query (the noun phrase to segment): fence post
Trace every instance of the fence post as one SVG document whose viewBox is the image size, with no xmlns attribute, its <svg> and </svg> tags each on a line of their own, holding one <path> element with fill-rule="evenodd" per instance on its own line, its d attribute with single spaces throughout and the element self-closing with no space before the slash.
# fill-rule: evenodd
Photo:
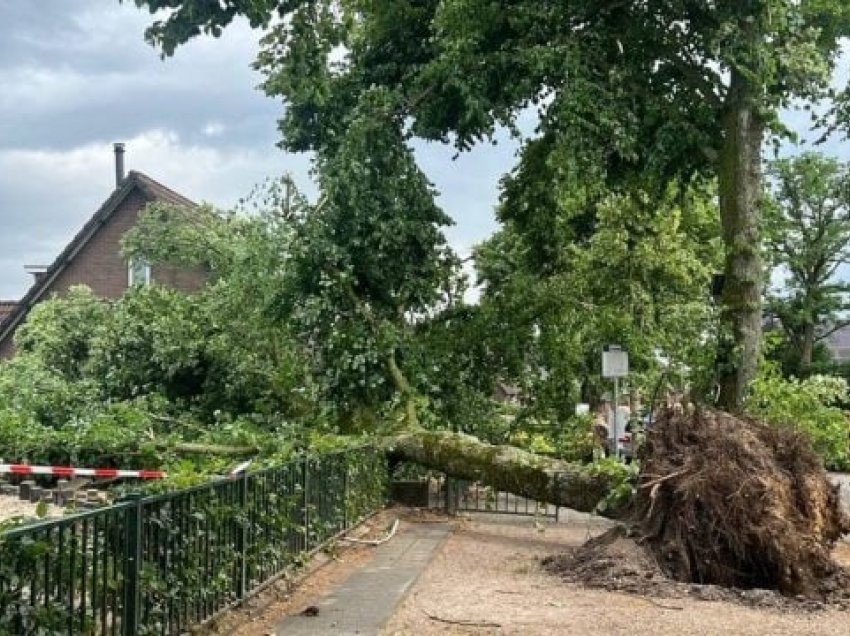
<svg viewBox="0 0 850 636">
<path fill-rule="evenodd" d="M 554 495 L 556 495 L 552 498 L 558 500 L 561 472 L 557 472 L 553 474 L 554 486 Z M 560 512 L 560 507 L 556 502 L 555 507 L 555 523 L 559 522 Z"/>
<path fill-rule="evenodd" d="M 344 459 L 343 491 L 343 529 L 347 530 L 349 527 L 349 475 L 350 453 L 345 453 L 341 455 Z"/>
<path fill-rule="evenodd" d="M 142 496 L 138 494 L 129 494 L 123 500 L 129 502 L 125 517 L 124 589 L 124 598 L 122 618 L 122 632 L 124 636 L 134 636 L 138 633 L 140 618 L 140 592 L 139 579 L 142 555 L 142 544 L 141 540 L 142 528 Z"/>
<path fill-rule="evenodd" d="M 305 551 L 310 551 L 310 527 L 309 500 L 309 458 L 304 456 L 303 463 L 303 483 L 303 524 L 305 536 Z"/>
<path fill-rule="evenodd" d="M 244 471 L 239 475 L 238 486 L 239 512 L 238 518 L 237 538 L 237 550 L 239 557 L 239 567 L 237 585 L 237 598 L 241 600 L 245 597 L 247 590 L 247 553 L 248 543 L 247 539 L 248 531 L 248 472 Z"/>
</svg>

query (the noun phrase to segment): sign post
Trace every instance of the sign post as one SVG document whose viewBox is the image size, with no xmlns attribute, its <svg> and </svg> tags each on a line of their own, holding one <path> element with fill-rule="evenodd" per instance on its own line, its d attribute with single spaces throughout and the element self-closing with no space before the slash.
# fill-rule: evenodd
<svg viewBox="0 0 850 636">
<path fill-rule="evenodd" d="M 619 378 L 628 376 L 628 353 L 619 345 L 612 344 L 603 346 L 602 359 L 602 378 L 609 378 L 614 380 L 614 390 L 613 415 L 611 429 L 613 436 L 613 449 L 616 457 L 620 457 L 620 440 L 625 431 L 625 425 L 620 431 L 620 424 L 619 403 L 620 399 L 619 390 Z"/>
</svg>

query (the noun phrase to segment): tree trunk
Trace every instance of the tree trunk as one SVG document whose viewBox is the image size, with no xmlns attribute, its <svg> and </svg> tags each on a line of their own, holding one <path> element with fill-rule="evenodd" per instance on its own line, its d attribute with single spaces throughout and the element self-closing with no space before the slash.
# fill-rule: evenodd
<svg viewBox="0 0 850 636">
<path fill-rule="evenodd" d="M 570 463 L 530 453 L 514 447 L 490 445 L 468 435 L 443 431 L 429 431 L 418 429 L 401 434 L 393 439 L 390 445 L 390 456 L 393 460 L 410 461 L 461 479 L 477 480 L 496 489 L 584 512 L 593 512 L 597 506 L 620 482 L 615 475 L 603 473 L 590 466 Z M 616 511 L 608 510 L 606 514 L 613 515 Z"/>
<path fill-rule="evenodd" d="M 802 344 L 800 351 L 800 371 L 807 374 L 811 368 L 813 356 L 815 333 L 815 327 L 813 323 L 806 323 L 804 326 Z"/>
<path fill-rule="evenodd" d="M 390 353 L 387 358 L 386 363 L 392 382 L 404 401 L 408 427 L 417 428 L 419 423 L 416 407 L 415 393 L 411 386 L 396 362 L 395 353 Z"/>
<path fill-rule="evenodd" d="M 241 457 L 255 455 L 261 451 L 255 446 L 237 446 L 214 444 L 197 443 L 183 442 L 172 445 L 157 442 L 155 445 L 158 449 L 175 451 L 178 454 L 188 454 Z"/>
<path fill-rule="evenodd" d="M 479 481 L 499 490 L 584 512 L 595 512 L 599 503 L 622 481 L 623 476 L 602 472 L 589 465 L 571 463 L 532 453 L 507 445 L 492 445 L 469 435 L 444 431 L 431 431 L 415 428 L 387 439 L 384 444 L 392 461 L 408 461 L 443 472 L 455 478 Z M 212 444 L 180 443 L 172 449 L 179 453 L 204 454 L 235 457 L 256 454 L 259 450 L 250 446 L 229 446 Z M 617 510 L 609 509 L 599 513 L 612 517 L 617 514 Z"/>
<path fill-rule="evenodd" d="M 762 324 L 761 300 L 762 268 L 760 253 L 760 221 L 759 202 L 762 186 L 761 153 L 763 138 L 763 123 L 755 107 L 759 97 L 756 87 L 737 70 L 732 70 L 723 123 L 724 133 L 719 172 L 719 192 L 722 234 L 725 247 L 725 278 L 721 301 L 721 336 L 718 354 L 719 370 L 719 406 L 734 413 L 741 410 L 748 386 L 757 370 Z"/>
</svg>

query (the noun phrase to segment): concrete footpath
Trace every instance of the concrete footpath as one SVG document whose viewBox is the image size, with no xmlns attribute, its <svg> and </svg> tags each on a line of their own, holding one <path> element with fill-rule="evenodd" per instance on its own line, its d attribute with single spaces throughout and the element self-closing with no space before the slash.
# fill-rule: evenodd
<svg viewBox="0 0 850 636">
<path fill-rule="evenodd" d="M 399 602 L 418 577 L 449 533 L 449 525 L 442 523 L 417 523 L 400 530 L 393 539 L 375 548 L 375 556 L 365 567 L 355 572 L 346 580 L 316 602 L 319 612 L 314 616 L 295 615 L 287 617 L 275 627 L 275 634 L 282 636 L 345 636 L 349 635 L 376 636 L 391 616 Z"/>
</svg>

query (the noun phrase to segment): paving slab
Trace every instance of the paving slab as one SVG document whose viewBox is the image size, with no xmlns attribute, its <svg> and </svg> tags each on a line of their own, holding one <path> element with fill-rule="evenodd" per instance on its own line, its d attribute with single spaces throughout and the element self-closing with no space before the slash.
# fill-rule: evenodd
<svg viewBox="0 0 850 636">
<path fill-rule="evenodd" d="M 375 548 L 375 556 L 366 566 L 355 572 L 316 603 L 320 613 L 314 616 L 295 615 L 286 617 L 274 628 L 277 636 L 376 636 L 391 616 L 400 601 L 427 565 L 450 531 L 447 523 L 415 523 L 403 528 L 389 541 Z"/>
</svg>

